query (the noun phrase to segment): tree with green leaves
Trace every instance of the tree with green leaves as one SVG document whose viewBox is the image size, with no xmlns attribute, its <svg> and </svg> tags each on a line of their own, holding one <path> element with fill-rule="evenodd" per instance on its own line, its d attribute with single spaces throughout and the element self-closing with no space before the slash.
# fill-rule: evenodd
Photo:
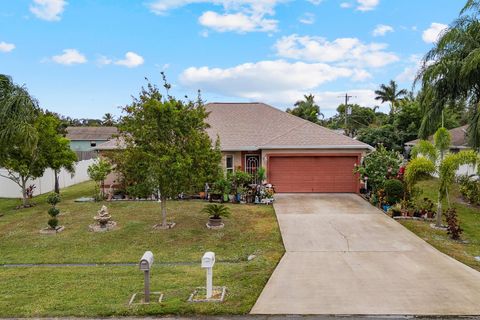
<svg viewBox="0 0 480 320">
<path fill-rule="evenodd" d="M 454 182 L 456 172 L 461 165 L 471 164 L 476 165 L 480 160 L 478 154 L 472 150 L 464 150 L 457 153 L 448 153 L 451 138 L 448 130 L 442 127 L 438 129 L 434 136 L 434 144 L 426 140 L 421 140 L 412 150 L 412 159 L 407 166 L 405 172 L 405 180 L 409 189 L 412 190 L 414 186 L 422 177 L 434 174 L 438 175 L 440 183 L 439 183 L 437 207 L 436 226 L 441 228 L 442 224 L 442 203 L 445 198 L 450 208 L 449 193 L 450 187 Z"/>
<path fill-rule="evenodd" d="M 95 200 L 99 200 L 104 198 L 104 181 L 111 172 L 112 170 L 112 166 L 107 160 L 100 158 L 96 162 L 92 164 L 88 167 L 87 172 L 90 178 L 95 181 L 95 185 L 94 198 Z"/>
<path fill-rule="evenodd" d="M 4 75 L 0 75 L 0 166 L 7 171 L 6 175 L 1 175 L 17 184 L 22 189 L 22 203 L 24 207 L 28 205 L 27 182 L 32 179 L 42 176 L 48 165 L 40 146 L 48 142 L 39 139 L 39 127 L 41 116 L 41 111 L 36 100 L 31 97 L 25 87 L 15 84 L 10 77 Z"/>
<path fill-rule="evenodd" d="M 205 183 L 215 181 L 221 172 L 220 164 L 221 158 L 219 140 L 213 145 L 206 131 L 208 125 L 205 121 L 208 115 L 200 97 L 195 101 L 184 102 L 173 97 L 168 94 L 169 85 L 165 80 L 166 96 L 162 95 L 158 88 L 150 83 L 142 89 L 138 98 L 134 98 L 133 102 L 123 109 L 124 114 L 120 126 L 121 136 L 125 140 L 127 152 L 136 155 L 137 165 L 131 169 L 140 171 L 140 176 L 147 174 L 147 178 L 142 181 L 137 181 L 136 184 L 146 186 L 153 194 L 158 192 L 161 201 L 162 221 L 160 227 L 164 229 L 171 227 L 167 221 L 167 199 L 176 197 L 181 193 L 196 190 L 203 187 Z"/>
<path fill-rule="evenodd" d="M 116 121 L 112 114 L 110 113 L 105 113 L 105 114 L 102 119 L 102 125 L 105 126 L 114 126 L 116 125 Z"/>
<path fill-rule="evenodd" d="M 75 165 L 77 158 L 75 152 L 71 150 L 69 140 L 62 136 L 59 132 L 61 125 L 60 120 L 55 116 L 50 114 L 41 116 L 38 121 L 39 148 L 41 153 L 43 154 L 48 167 L 54 171 L 55 181 L 54 191 L 58 194 L 60 193 L 59 182 L 58 176 L 61 169 L 64 169 L 73 174 L 75 173 Z"/>
<path fill-rule="evenodd" d="M 445 31 L 441 35 L 434 48 L 427 53 L 423 60 L 423 65 L 417 77 L 416 82 L 420 82 L 422 87 L 421 106 L 424 114 L 420 134 L 425 139 L 441 120 L 443 112 L 447 106 L 460 100 L 466 101 L 470 109 L 471 116 L 469 123 L 468 136 L 470 145 L 476 149 L 480 148 L 480 90 L 479 86 L 480 72 L 480 0 L 468 0 L 461 11 L 458 19 Z"/>
<path fill-rule="evenodd" d="M 381 103 L 390 102 L 390 114 L 392 115 L 396 113 L 399 101 L 401 101 L 409 92 L 405 89 L 398 90 L 398 86 L 395 81 L 391 80 L 388 85 L 384 84 L 381 84 L 379 89 L 375 91 L 376 96 L 375 99 L 381 101 Z"/>
<path fill-rule="evenodd" d="M 380 144 L 377 149 L 365 157 L 361 166 L 356 168 L 356 172 L 360 174 L 361 179 L 366 180 L 365 178 L 368 178 L 368 188 L 374 192 L 378 191 L 379 189 L 383 188 L 388 175 L 396 176 L 400 167 L 402 160 L 399 153 L 395 151 L 388 150 Z"/>
<path fill-rule="evenodd" d="M 324 118 L 324 116 L 320 110 L 320 106 L 315 103 L 315 99 L 314 95 L 310 94 L 308 95 L 304 95 L 304 100 L 300 100 L 295 103 L 293 109 L 287 108 L 286 112 L 304 119 L 317 124 L 320 122 L 320 117 Z"/>
</svg>

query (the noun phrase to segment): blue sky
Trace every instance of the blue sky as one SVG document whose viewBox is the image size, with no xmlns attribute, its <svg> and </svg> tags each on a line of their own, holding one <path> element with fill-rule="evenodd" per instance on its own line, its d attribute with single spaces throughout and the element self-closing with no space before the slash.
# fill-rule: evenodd
<svg viewBox="0 0 480 320">
<path fill-rule="evenodd" d="M 410 89 L 420 59 L 432 46 L 441 31 L 456 18 L 465 1 L 459 0 L 216 0 L 100 0 L 0 0 L 0 72 L 12 76 L 15 82 L 26 85 L 44 108 L 75 117 L 100 117 L 107 112 L 120 115 L 118 107 L 131 103 L 131 95 L 136 95 L 147 77 L 153 82 L 160 83 L 160 71 L 164 70 L 173 86 L 172 93 L 179 97 L 195 97 L 198 88 L 206 101 L 263 101 L 284 110 L 305 94 L 313 93 L 325 114 L 331 116 L 341 100 L 338 96 L 347 91 L 356 97 L 350 102 L 371 106 L 376 105 L 373 92 L 380 84 L 395 78 L 402 87 Z"/>
</svg>

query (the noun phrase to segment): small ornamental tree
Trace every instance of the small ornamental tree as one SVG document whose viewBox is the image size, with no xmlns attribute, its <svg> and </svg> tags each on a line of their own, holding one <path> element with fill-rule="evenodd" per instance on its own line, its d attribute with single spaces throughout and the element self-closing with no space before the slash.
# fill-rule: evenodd
<svg viewBox="0 0 480 320">
<path fill-rule="evenodd" d="M 57 217 L 60 213 L 60 211 L 56 206 L 61 200 L 60 195 L 56 193 L 52 193 L 48 195 L 47 199 L 47 203 L 51 205 L 51 206 L 48 211 L 49 216 L 50 214 L 50 219 L 48 220 L 48 224 L 50 228 L 56 230 L 58 226 L 58 221 Z"/>
<path fill-rule="evenodd" d="M 162 222 L 160 227 L 165 230 L 171 226 L 167 223 L 167 199 L 176 197 L 183 192 L 195 191 L 203 187 L 206 182 L 216 181 L 221 171 L 220 167 L 221 155 L 219 141 L 213 144 L 206 131 L 208 125 L 205 121 L 208 115 L 200 98 L 195 101 L 184 102 L 173 97 L 168 94 L 169 84 L 165 82 L 164 86 L 167 91 L 167 96 L 162 95 L 157 87 L 149 83 L 146 88 L 142 88 L 139 97 L 134 99 L 132 103 L 123 108 L 124 115 L 121 119 L 120 127 L 121 135 L 126 144 L 125 155 L 135 156 L 136 165 L 129 167 L 130 173 L 130 178 L 135 178 L 135 170 L 139 172 L 139 177 L 147 177 L 141 180 L 129 181 L 133 186 L 148 188 L 153 193 L 158 193 L 161 201 Z"/>
<path fill-rule="evenodd" d="M 364 158 L 363 165 L 359 167 L 354 171 L 359 173 L 362 179 L 368 178 L 368 188 L 375 192 L 383 187 L 388 175 L 396 176 L 400 167 L 402 160 L 398 152 L 393 151 L 389 151 L 381 144 L 377 149 Z"/>
<path fill-rule="evenodd" d="M 88 167 L 87 172 L 90 178 L 95 181 L 95 193 L 94 197 L 97 201 L 104 198 L 104 181 L 108 175 L 112 170 L 112 168 L 108 161 L 100 159 Z"/>
<path fill-rule="evenodd" d="M 77 160 L 77 157 L 74 151 L 70 147 L 70 141 L 64 137 L 58 132 L 61 124 L 59 119 L 53 115 L 49 114 L 41 117 L 38 125 L 39 141 L 39 146 L 47 164 L 54 172 L 55 180 L 55 185 L 54 189 L 55 193 L 60 193 L 59 182 L 58 176 L 61 169 L 65 169 L 73 175 L 75 171 L 75 164 Z"/>
<path fill-rule="evenodd" d="M 476 165 L 479 160 L 478 154 L 472 150 L 464 150 L 457 153 L 447 153 L 450 145 L 450 135 L 447 129 L 443 128 L 438 129 L 434 136 L 434 144 L 422 139 L 412 150 L 412 159 L 406 167 L 405 178 L 409 189 L 411 190 L 419 179 L 424 176 L 428 176 L 435 174 L 439 176 L 438 200 L 437 204 L 436 227 L 442 227 L 442 201 L 446 199 L 450 209 L 449 193 L 450 187 L 454 183 L 456 172 L 460 166 L 469 164 Z"/>
</svg>

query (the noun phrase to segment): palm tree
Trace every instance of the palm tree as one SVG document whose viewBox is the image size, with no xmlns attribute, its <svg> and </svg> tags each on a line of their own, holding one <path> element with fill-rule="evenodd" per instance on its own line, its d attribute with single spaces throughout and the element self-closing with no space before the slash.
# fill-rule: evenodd
<svg viewBox="0 0 480 320">
<path fill-rule="evenodd" d="M 320 111 L 320 106 L 315 103 L 314 99 L 314 95 L 310 94 L 308 95 L 304 95 L 304 100 L 299 100 L 294 104 L 295 108 L 285 110 L 289 113 L 309 121 L 315 123 L 319 123 L 319 117 L 325 118 L 324 116 Z"/>
<path fill-rule="evenodd" d="M 390 103 L 390 114 L 394 114 L 398 105 L 398 102 L 404 98 L 409 92 L 405 89 L 398 90 L 398 86 L 395 81 L 391 80 L 388 85 L 382 84 L 380 85 L 380 89 L 375 91 L 376 96 L 374 100 L 379 100 L 383 103 L 388 102 Z"/>
<path fill-rule="evenodd" d="M 115 120 L 112 114 L 110 113 L 105 113 L 105 114 L 102 119 L 102 125 L 105 126 L 114 126 L 115 124 Z"/>
<path fill-rule="evenodd" d="M 423 60 L 423 65 L 417 77 L 416 82 L 420 82 L 422 86 L 420 101 L 424 117 L 420 130 L 420 137 L 427 137 L 440 121 L 444 109 L 449 105 L 463 99 L 467 102 L 471 110 L 470 124 L 468 134 L 470 145 L 476 149 L 480 148 L 480 84 L 478 80 L 480 76 L 480 23 L 479 19 L 480 13 L 480 0 L 469 0 L 461 11 L 460 16 L 441 36 L 434 48 L 427 53 Z"/>
<path fill-rule="evenodd" d="M 446 153 L 449 148 L 451 139 L 449 131 L 443 127 L 438 129 L 434 136 L 434 144 L 426 140 L 421 140 L 412 150 L 412 159 L 406 167 L 405 175 L 405 179 L 410 192 L 417 181 L 423 176 L 428 176 L 434 174 L 438 175 L 440 182 L 438 192 L 436 223 L 437 228 L 442 226 L 442 201 L 446 198 L 448 206 L 450 206 L 449 195 L 449 190 L 455 179 L 455 174 L 459 167 L 467 164 L 476 165 L 480 160 L 479 154 L 472 150 L 464 150 L 457 153 Z"/>
<path fill-rule="evenodd" d="M 0 150 L 7 145 L 11 145 L 12 142 L 19 143 L 26 146 L 33 146 L 36 142 L 37 137 L 33 123 L 37 115 L 39 110 L 37 101 L 31 97 L 25 87 L 15 84 L 9 76 L 0 74 Z"/>
</svg>

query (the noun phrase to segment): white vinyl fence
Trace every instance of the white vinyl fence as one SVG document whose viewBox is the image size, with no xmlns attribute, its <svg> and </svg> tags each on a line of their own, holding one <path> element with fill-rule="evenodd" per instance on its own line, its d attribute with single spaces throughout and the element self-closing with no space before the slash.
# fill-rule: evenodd
<svg viewBox="0 0 480 320">
<path fill-rule="evenodd" d="M 63 188 L 89 180 L 89 177 L 87 173 L 87 168 L 96 160 L 92 159 L 77 162 L 75 166 L 75 173 L 73 176 L 68 172 L 62 169 L 59 175 L 59 182 L 60 188 Z M 44 194 L 54 190 L 55 182 L 54 171 L 50 169 L 47 169 L 43 176 L 34 180 L 28 181 L 27 186 L 35 185 L 34 195 Z M 22 193 L 20 187 L 12 181 L 4 177 L 0 177 L 0 198 L 22 198 Z M 0 173 L 4 175 L 8 174 L 5 169 L 0 168 Z"/>
</svg>

